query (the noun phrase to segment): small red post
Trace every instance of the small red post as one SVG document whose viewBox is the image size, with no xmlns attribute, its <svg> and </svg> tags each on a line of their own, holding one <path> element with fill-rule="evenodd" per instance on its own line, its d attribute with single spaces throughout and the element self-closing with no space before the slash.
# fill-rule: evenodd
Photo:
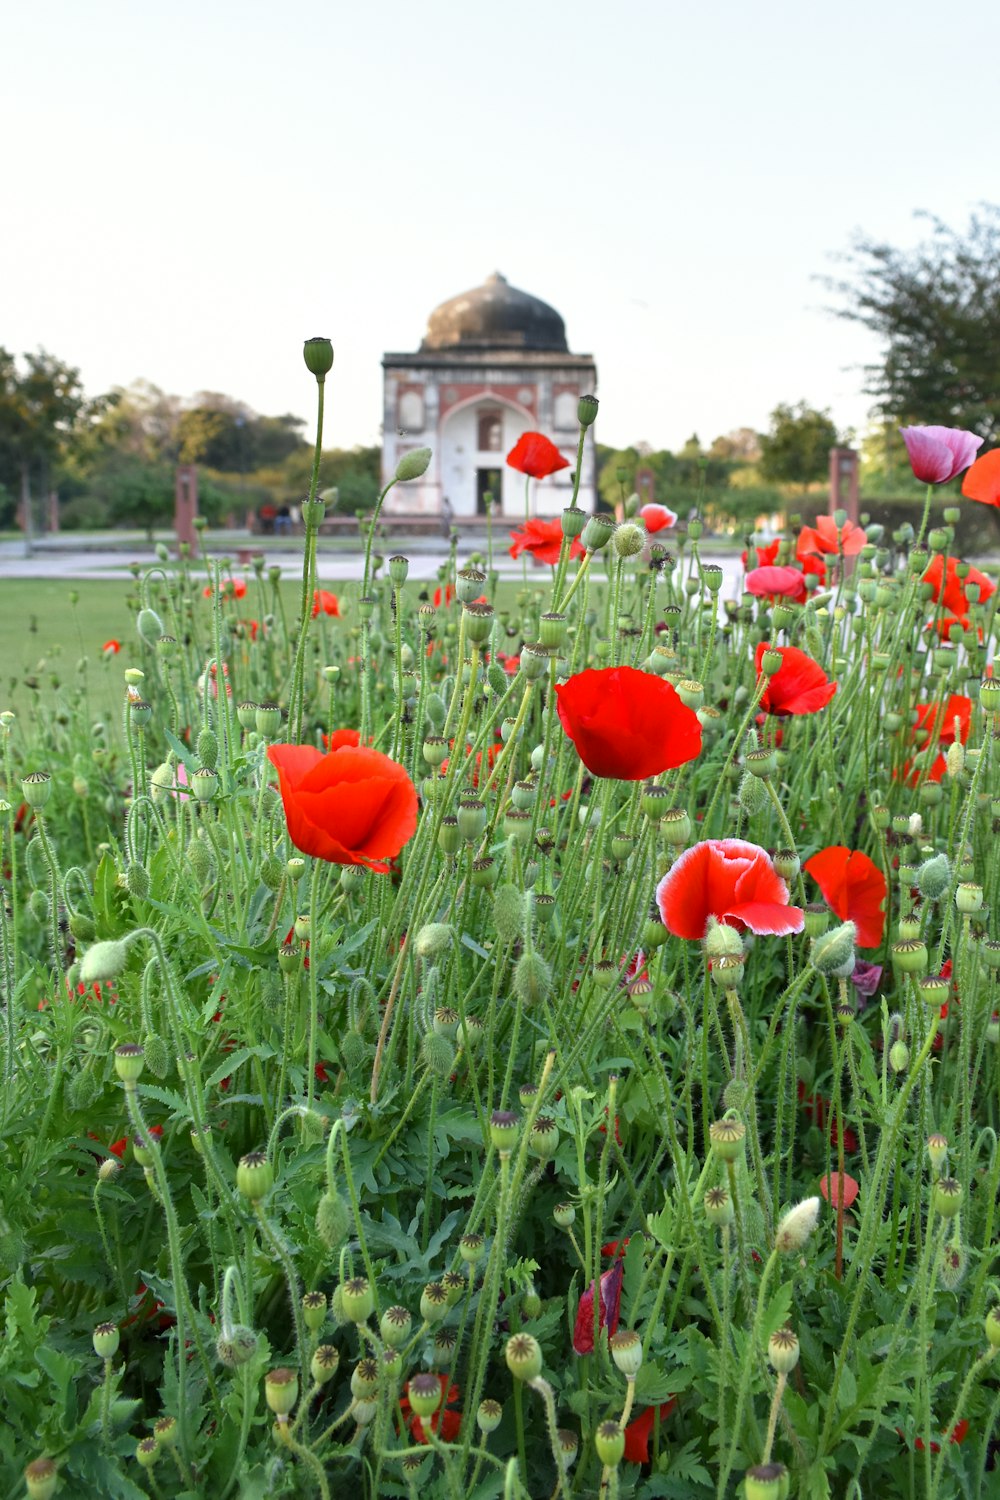
<svg viewBox="0 0 1000 1500">
<path fill-rule="evenodd" d="M 829 511 L 831 515 L 838 509 L 845 509 L 849 521 L 858 525 L 859 507 L 859 455 L 855 449 L 836 447 L 830 450 L 830 496 Z"/>
<path fill-rule="evenodd" d="M 197 554 L 197 533 L 194 522 L 198 512 L 198 493 L 197 468 L 193 465 L 181 465 L 176 468 L 175 483 L 175 511 L 174 522 L 178 543 L 188 543 L 192 557 Z"/>
</svg>

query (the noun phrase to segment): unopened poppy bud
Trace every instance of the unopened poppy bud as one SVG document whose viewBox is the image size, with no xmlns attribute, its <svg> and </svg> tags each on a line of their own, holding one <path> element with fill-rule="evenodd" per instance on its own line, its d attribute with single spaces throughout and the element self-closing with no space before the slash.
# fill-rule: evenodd
<svg viewBox="0 0 1000 1500">
<path fill-rule="evenodd" d="M 738 793 L 738 801 L 743 812 L 750 818 L 760 811 L 765 799 L 765 792 L 761 781 L 747 769 L 741 780 Z"/>
<path fill-rule="evenodd" d="M 485 1398 L 478 1407 L 476 1420 L 478 1428 L 484 1435 L 488 1435 L 495 1431 L 499 1425 L 502 1418 L 502 1405 L 492 1398 Z"/>
<path fill-rule="evenodd" d="M 279 1421 L 285 1420 L 294 1407 L 298 1396 L 298 1378 L 294 1371 L 284 1366 L 267 1373 L 265 1377 L 265 1398 L 268 1408 L 278 1417 Z"/>
<path fill-rule="evenodd" d="M 776 1373 L 788 1375 L 795 1367 L 799 1358 L 799 1340 L 793 1330 L 786 1326 L 775 1331 L 769 1338 L 767 1352 L 769 1362 Z"/>
<path fill-rule="evenodd" d="M 785 1214 L 778 1226 L 775 1237 L 775 1248 L 784 1253 L 791 1253 L 801 1249 L 817 1225 L 820 1211 L 820 1197 L 812 1197 L 801 1202 Z"/>
<path fill-rule="evenodd" d="M 706 1217 L 710 1223 L 717 1227 L 724 1227 L 732 1223 L 734 1219 L 734 1207 L 728 1191 L 723 1186 L 716 1186 L 706 1192 L 703 1202 Z"/>
<path fill-rule="evenodd" d="M 948 1140 L 943 1134 L 935 1132 L 928 1136 L 926 1144 L 929 1158 L 934 1172 L 939 1173 L 946 1163 L 948 1154 Z"/>
<path fill-rule="evenodd" d="M 624 560 L 641 552 L 647 541 L 647 534 L 643 526 L 629 520 L 616 527 L 612 537 L 613 550 L 620 559 Z"/>
<path fill-rule="evenodd" d="M 963 915 L 970 915 L 980 911 L 983 905 L 983 887 L 972 882 L 963 882 L 957 887 L 955 895 L 956 907 L 959 913 Z"/>
<path fill-rule="evenodd" d="M 55 1493 L 58 1483 L 58 1471 L 55 1461 L 48 1457 L 43 1457 L 30 1462 L 23 1472 L 28 1500 L 50 1500 Z"/>
<path fill-rule="evenodd" d="M 318 383 L 323 383 L 334 364 L 334 352 L 331 339 L 323 337 L 313 337 L 304 341 L 303 355 L 307 370 L 316 377 Z"/>
<path fill-rule="evenodd" d="M 408 1339 L 412 1323 L 411 1315 L 405 1307 L 393 1305 L 382 1314 L 379 1324 L 380 1335 L 384 1344 L 393 1349 L 400 1347 Z"/>
<path fill-rule="evenodd" d="M 932 1194 L 932 1201 L 935 1211 L 944 1218 L 950 1218 L 958 1214 L 962 1201 L 962 1189 L 960 1184 L 956 1179 L 948 1177 L 940 1177 L 934 1182 Z"/>
<path fill-rule="evenodd" d="M 135 1085 L 142 1073 L 145 1062 L 144 1049 L 138 1043 L 123 1043 L 114 1048 L 114 1064 L 117 1075 L 125 1084 L 127 1090 Z"/>
<path fill-rule="evenodd" d="M 711 1149 L 724 1162 L 735 1162 L 743 1152 L 746 1132 L 746 1128 L 742 1121 L 731 1117 L 713 1122 L 710 1126 L 709 1133 Z"/>
<path fill-rule="evenodd" d="M 893 944 L 890 951 L 893 964 L 900 972 L 919 976 L 926 973 L 929 959 L 926 944 L 920 940 L 915 938 L 899 941 Z"/>
<path fill-rule="evenodd" d="M 48 801 L 52 790 L 52 781 L 50 773 L 43 771 L 35 771 L 27 774 L 21 781 L 23 799 L 32 810 L 38 810 L 44 807 Z"/>
<path fill-rule="evenodd" d="M 643 1355 L 642 1342 L 637 1332 L 633 1330 L 619 1330 L 610 1339 L 610 1350 L 617 1369 L 628 1379 L 634 1379 L 641 1367 Z"/>
<path fill-rule="evenodd" d="M 898 1040 L 890 1047 L 889 1058 L 890 1066 L 895 1073 L 902 1073 L 908 1066 L 910 1054 L 907 1044 L 903 1040 Z"/>
<path fill-rule="evenodd" d="M 594 514 L 588 518 L 580 535 L 582 545 L 589 552 L 596 552 L 606 546 L 615 530 L 615 523 L 605 514 Z"/>
<path fill-rule="evenodd" d="M 328 1309 L 327 1299 L 325 1294 L 319 1291 L 311 1291 L 305 1293 L 302 1298 L 302 1306 L 303 1318 L 307 1327 L 314 1331 L 319 1329 L 326 1320 Z"/>
<path fill-rule="evenodd" d="M 455 1050 L 451 1040 L 446 1036 L 432 1030 L 422 1038 L 421 1053 L 425 1064 L 431 1074 L 441 1078 L 448 1078 L 454 1070 Z"/>
<path fill-rule="evenodd" d="M 768 1463 L 752 1466 L 744 1476 L 744 1492 L 745 1500 L 781 1500 L 783 1466 L 776 1463 Z"/>
<path fill-rule="evenodd" d="M 344 1317 L 349 1321 L 359 1324 L 366 1322 L 374 1310 L 374 1294 L 370 1283 L 366 1277 L 351 1277 L 341 1285 L 341 1305 Z"/>
<path fill-rule="evenodd" d="M 609 1419 L 601 1423 L 596 1430 L 594 1438 L 597 1455 L 600 1461 L 606 1468 L 613 1469 L 621 1462 L 625 1448 L 625 1435 L 617 1420 Z"/>
<path fill-rule="evenodd" d="M 576 1211 L 574 1205 L 567 1203 L 557 1204 L 553 1212 L 553 1219 L 558 1228 L 565 1229 L 571 1228 L 576 1218 Z"/>
<path fill-rule="evenodd" d="M 923 896 L 930 900 L 936 900 L 947 891 L 950 881 L 950 868 L 947 856 L 941 853 L 928 860 L 919 868 L 917 876 L 917 886 Z"/>
<path fill-rule="evenodd" d="M 448 950 L 452 945 L 452 927 L 446 923 L 428 923 L 421 927 L 416 936 L 414 947 L 419 958 L 432 960 Z"/>
<path fill-rule="evenodd" d="M 555 1119 L 546 1115 L 537 1115 L 529 1134 L 528 1144 L 530 1152 L 542 1161 L 547 1161 L 554 1156 L 559 1142 L 559 1130 Z"/>
<path fill-rule="evenodd" d="M 854 922 L 846 921 L 812 940 L 810 951 L 810 963 L 820 974 L 846 978 L 852 973 L 855 966 L 855 947 L 857 931 Z"/>
<path fill-rule="evenodd" d="M 424 1288 L 420 1300 L 420 1313 L 424 1323 L 433 1324 L 438 1322 L 445 1317 L 449 1309 L 448 1294 L 438 1280 L 427 1284 Z"/>
<path fill-rule="evenodd" d="M 1000 1303 L 992 1307 L 985 1318 L 984 1329 L 988 1341 L 993 1348 L 1000 1348 Z"/>
<path fill-rule="evenodd" d="M 97 1170 L 97 1175 L 100 1182 L 105 1183 L 112 1180 L 118 1173 L 121 1169 L 121 1164 L 115 1156 L 110 1156 L 101 1162 Z"/>
<path fill-rule="evenodd" d="M 541 1348 L 537 1340 L 531 1334 L 519 1333 L 508 1339 L 505 1349 L 505 1359 L 510 1372 L 518 1381 L 529 1381 L 537 1378 L 541 1373 L 543 1363 Z"/>
<path fill-rule="evenodd" d="M 124 968 L 127 958 L 127 948 L 125 943 L 120 941 L 107 941 L 94 944 L 87 950 L 80 964 L 80 981 L 88 986 L 96 982 L 107 983 L 117 978 Z"/>
<path fill-rule="evenodd" d="M 705 941 L 705 950 L 708 957 L 713 960 L 725 956 L 743 958 L 743 942 L 736 929 L 709 916 Z"/>
<path fill-rule="evenodd" d="M 236 1182 L 238 1191 L 252 1203 L 258 1203 L 264 1199 L 273 1187 L 274 1177 L 274 1169 L 265 1151 L 256 1150 L 241 1157 L 237 1167 Z"/>
<path fill-rule="evenodd" d="M 403 455 L 399 460 L 396 467 L 395 477 L 398 482 L 406 482 L 422 477 L 428 468 L 432 457 L 432 450 L 428 447 L 419 447 Z"/>
<path fill-rule="evenodd" d="M 520 957 L 514 970 L 513 985 L 513 993 L 525 1006 L 532 1007 L 541 1004 L 550 994 L 552 983 L 552 975 L 550 966 L 538 952 L 526 950 Z"/>
<path fill-rule="evenodd" d="M 118 1351 L 120 1341 L 119 1330 L 116 1323 L 108 1321 L 99 1324 L 93 1329 L 92 1341 L 95 1354 L 102 1360 L 111 1360 Z"/>
<path fill-rule="evenodd" d="M 241 1325 L 238 1325 L 227 1333 L 220 1335 L 216 1342 L 216 1353 L 221 1363 L 228 1369 L 239 1369 L 251 1361 L 257 1351 L 257 1337 L 253 1330 Z"/>
</svg>

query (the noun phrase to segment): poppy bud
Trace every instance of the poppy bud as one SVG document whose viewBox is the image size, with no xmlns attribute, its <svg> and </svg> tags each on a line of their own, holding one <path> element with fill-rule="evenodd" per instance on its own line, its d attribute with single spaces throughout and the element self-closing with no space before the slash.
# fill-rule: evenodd
<svg viewBox="0 0 1000 1500">
<path fill-rule="evenodd" d="M 228 1369 L 238 1369 L 250 1362 L 257 1350 L 257 1337 L 253 1330 L 238 1324 L 229 1333 L 220 1335 L 216 1342 L 216 1353 L 221 1363 Z M 154 1430 L 158 1430 L 159 1424 Z"/>
<path fill-rule="evenodd" d="M 633 522 L 626 522 L 616 527 L 612 537 L 612 546 L 617 556 L 623 560 L 641 552 L 647 541 L 647 535 L 643 527 Z"/>
<path fill-rule="evenodd" d="M 424 1287 L 420 1300 L 420 1313 L 424 1323 L 433 1324 L 438 1322 L 445 1317 L 449 1309 L 447 1293 L 440 1282 L 431 1282 Z"/>
<path fill-rule="evenodd" d="M 561 527 L 564 538 L 571 540 L 581 535 L 588 518 L 586 513 L 578 507 L 571 506 L 563 509 L 561 517 Z"/>
<path fill-rule="evenodd" d="M 820 1197 L 812 1197 L 799 1203 L 785 1214 L 778 1226 L 775 1237 L 775 1248 L 784 1253 L 791 1253 L 800 1250 L 818 1223 L 820 1204 Z"/>
<path fill-rule="evenodd" d="M 625 1446 L 625 1434 L 616 1420 L 610 1419 L 600 1423 L 595 1433 L 595 1447 L 598 1458 L 605 1467 L 612 1469 L 617 1468 L 624 1454 Z"/>
<path fill-rule="evenodd" d="M 962 1200 L 962 1187 L 956 1179 L 948 1177 L 940 1177 L 934 1182 L 932 1194 L 932 1201 L 935 1211 L 944 1218 L 951 1218 L 959 1212 Z"/>
<path fill-rule="evenodd" d="M 746 1128 L 742 1122 L 730 1117 L 711 1123 L 709 1133 L 711 1150 L 724 1162 L 735 1162 L 742 1154 L 745 1142 Z"/>
<path fill-rule="evenodd" d="M 588 552 L 596 552 L 608 544 L 615 529 L 615 524 L 611 518 L 604 514 L 597 513 L 589 517 L 585 523 L 580 536 L 581 543 Z"/>
<path fill-rule="evenodd" d="M 21 781 L 22 795 L 24 800 L 31 809 L 36 810 L 43 808 L 48 801 L 51 793 L 52 787 L 51 774 L 45 771 L 35 771 L 27 774 Z"/>
<path fill-rule="evenodd" d="M 417 933 L 414 946 L 418 957 L 430 960 L 438 957 L 452 946 L 452 930 L 451 924 L 436 922 L 425 924 Z"/>
<path fill-rule="evenodd" d="M 58 1486 L 58 1471 L 55 1461 L 48 1457 L 43 1457 L 30 1462 L 23 1471 L 28 1500 L 51 1500 Z"/>
<path fill-rule="evenodd" d="M 454 1068 L 455 1050 L 451 1040 L 446 1036 L 433 1030 L 422 1037 L 421 1052 L 425 1064 L 431 1074 L 441 1078 L 449 1077 Z"/>
<path fill-rule="evenodd" d="M 514 993 L 523 1004 L 531 1006 L 540 1004 L 548 995 L 551 989 L 551 969 L 547 962 L 538 954 L 532 951 L 525 951 L 519 959 L 514 972 L 513 987 Z"/>
<path fill-rule="evenodd" d="M 268 1372 L 265 1378 L 265 1398 L 267 1406 L 278 1418 L 279 1422 L 284 1421 L 293 1408 L 298 1396 L 298 1378 L 292 1369 L 282 1367 Z"/>
<path fill-rule="evenodd" d="M 775 1331 L 769 1338 L 767 1352 L 769 1362 L 776 1373 L 788 1375 L 795 1367 L 799 1358 L 799 1341 L 793 1330 L 786 1326 Z"/>
<path fill-rule="evenodd" d="M 477 1426 L 484 1435 L 488 1435 L 495 1431 L 499 1425 L 502 1418 L 502 1406 L 492 1398 L 486 1398 L 480 1404 L 477 1410 Z"/>
<path fill-rule="evenodd" d="M 705 940 L 705 951 L 708 957 L 713 960 L 725 956 L 742 958 L 744 952 L 742 939 L 736 929 L 709 915 Z"/>
<path fill-rule="evenodd" d="M 889 1058 L 890 1065 L 895 1073 L 900 1073 L 908 1067 L 909 1057 L 909 1048 L 903 1040 L 898 1040 L 890 1047 Z"/>
<path fill-rule="evenodd" d="M 641 1339 L 634 1330 L 620 1330 L 611 1337 L 610 1350 L 617 1369 L 628 1379 L 634 1379 L 642 1364 L 643 1352 Z"/>
<path fill-rule="evenodd" d="M 717 1227 L 723 1227 L 732 1223 L 734 1219 L 734 1207 L 727 1189 L 717 1185 L 707 1191 L 704 1198 L 704 1208 L 706 1217 L 710 1223 Z"/>
<path fill-rule="evenodd" d="M 810 963 L 820 974 L 846 978 L 852 973 L 855 966 L 855 948 L 857 929 L 852 921 L 842 923 L 813 940 L 810 949 Z"/>
<path fill-rule="evenodd" d="M 947 891 L 950 881 L 950 868 L 947 856 L 941 853 L 928 860 L 919 868 L 917 876 L 917 886 L 923 896 L 930 900 L 936 900 Z"/>
<path fill-rule="evenodd" d="M 127 958 L 127 948 L 125 943 L 120 941 L 107 941 L 94 944 L 87 950 L 80 964 L 80 981 L 88 986 L 96 982 L 107 983 L 117 978 L 124 968 Z"/>
<path fill-rule="evenodd" d="M 599 402 L 596 396 L 588 393 L 581 396 L 578 402 L 578 420 L 582 428 L 589 428 L 595 421 L 598 410 Z"/>
<path fill-rule="evenodd" d="M 398 461 L 395 473 L 395 477 L 398 482 L 407 482 L 423 476 L 431 462 L 432 450 L 428 447 L 419 447 L 403 455 Z"/>
<path fill-rule="evenodd" d="M 305 1293 L 301 1299 L 302 1305 L 303 1318 L 308 1329 L 315 1331 L 321 1328 L 327 1317 L 328 1307 L 326 1295 L 319 1291 L 311 1291 Z"/>
<path fill-rule="evenodd" d="M 738 794 L 739 805 L 747 816 L 751 817 L 760 811 L 765 799 L 765 792 L 760 780 L 748 769 L 741 779 Z"/>
<path fill-rule="evenodd" d="M 303 355 L 307 369 L 316 377 L 318 383 L 324 383 L 326 374 L 333 368 L 334 354 L 331 339 L 322 337 L 313 337 L 306 340 L 303 347 Z"/>
<path fill-rule="evenodd" d="M 536 1379 L 541 1373 L 543 1361 L 541 1348 L 537 1340 L 531 1334 L 519 1333 L 508 1339 L 505 1349 L 505 1358 L 508 1368 L 516 1380 L 529 1381 Z"/>
</svg>

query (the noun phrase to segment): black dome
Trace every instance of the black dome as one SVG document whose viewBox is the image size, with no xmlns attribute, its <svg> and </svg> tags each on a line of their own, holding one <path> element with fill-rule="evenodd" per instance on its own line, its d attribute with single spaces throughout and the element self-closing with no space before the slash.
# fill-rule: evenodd
<svg viewBox="0 0 1000 1500">
<path fill-rule="evenodd" d="M 494 273 L 479 287 L 449 299 L 431 313 L 426 334 L 421 346 L 421 351 L 517 349 L 552 352 L 568 352 L 564 323 L 555 309 L 539 299 L 509 285 L 501 273 Z"/>
</svg>

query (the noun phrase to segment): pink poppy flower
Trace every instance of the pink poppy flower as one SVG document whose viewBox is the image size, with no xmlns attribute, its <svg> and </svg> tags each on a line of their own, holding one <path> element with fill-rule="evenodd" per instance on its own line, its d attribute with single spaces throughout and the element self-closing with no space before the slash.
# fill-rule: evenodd
<svg viewBox="0 0 1000 1500">
<path fill-rule="evenodd" d="M 774 599 L 782 598 L 798 604 L 804 603 L 808 594 L 804 573 L 797 568 L 789 566 L 761 566 L 746 574 L 745 584 L 747 591 L 758 597 Z"/>
<path fill-rule="evenodd" d="M 907 450 L 913 473 L 917 479 L 930 484 L 947 483 L 972 464 L 984 440 L 965 430 L 941 426 L 914 426 L 899 429 Z"/>
</svg>

